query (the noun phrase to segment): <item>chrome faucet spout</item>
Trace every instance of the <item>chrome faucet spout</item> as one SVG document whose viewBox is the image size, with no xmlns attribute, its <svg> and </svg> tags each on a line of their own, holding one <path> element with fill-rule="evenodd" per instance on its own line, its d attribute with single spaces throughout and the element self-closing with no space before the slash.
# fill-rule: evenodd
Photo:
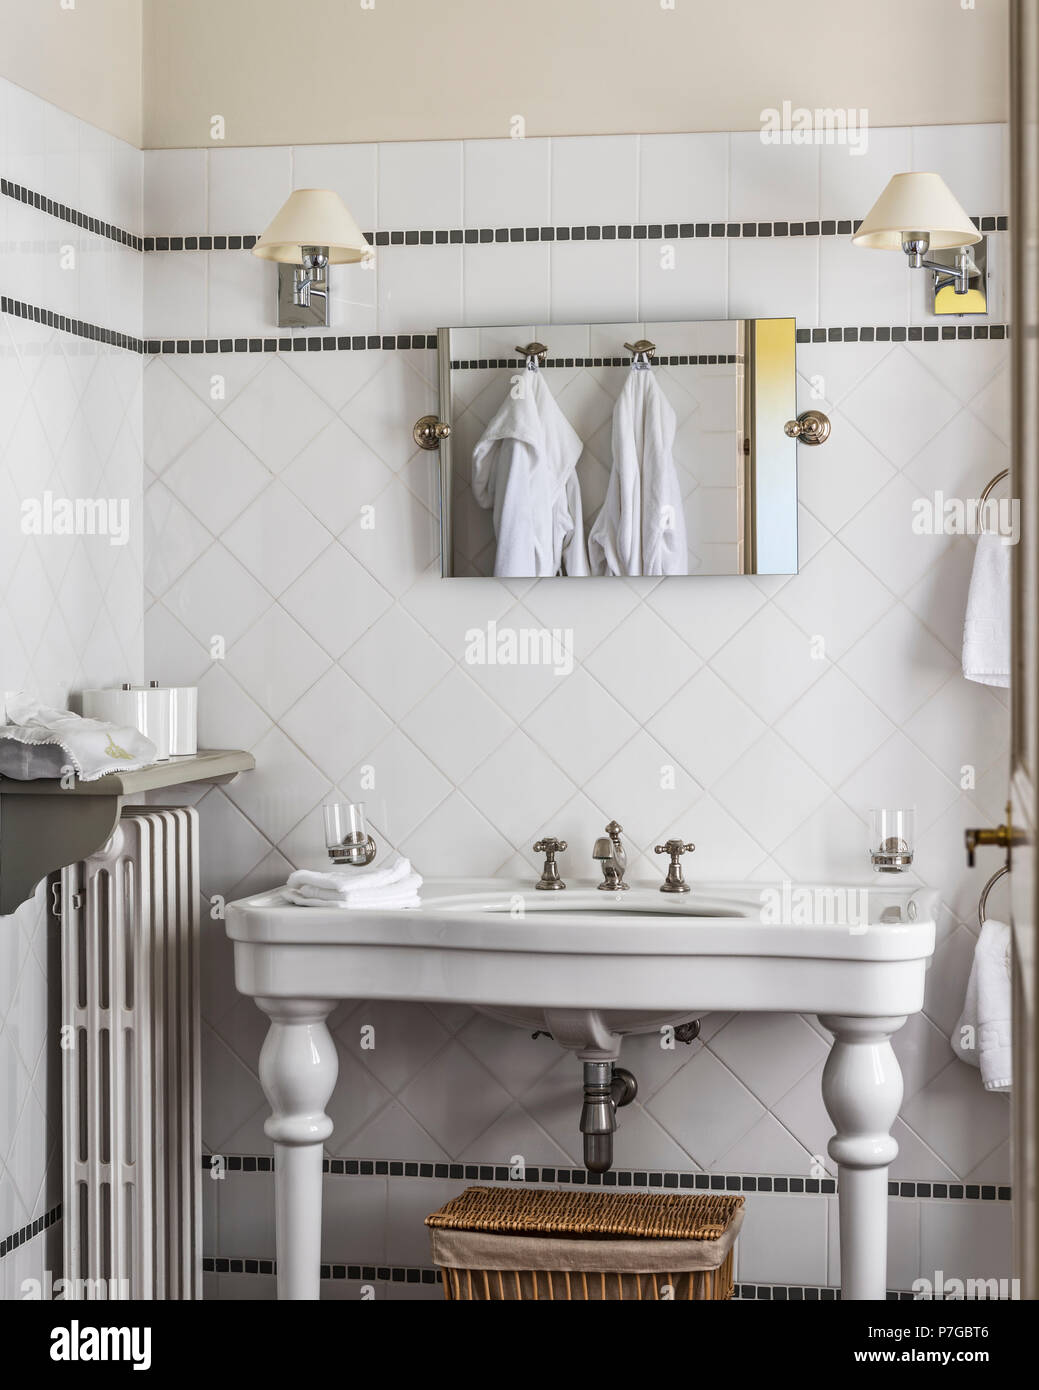
<svg viewBox="0 0 1039 1390">
<path fill-rule="evenodd" d="M 604 880 L 598 886 L 600 890 L 609 891 L 627 890 L 629 885 L 623 881 L 627 865 L 627 854 L 621 838 L 622 827 L 615 821 L 611 821 L 606 827 L 606 836 L 596 838 L 593 848 L 593 858 L 601 864 Z"/>
</svg>

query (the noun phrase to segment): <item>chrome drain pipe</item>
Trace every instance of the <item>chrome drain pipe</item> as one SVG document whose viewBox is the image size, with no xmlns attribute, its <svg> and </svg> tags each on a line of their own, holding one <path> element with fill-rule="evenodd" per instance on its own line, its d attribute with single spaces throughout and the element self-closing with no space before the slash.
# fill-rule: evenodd
<svg viewBox="0 0 1039 1390">
<path fill-rule="evenodd" d="M 587 1061 L 583 1062 L 584 1074 L 584 1099 L 580 1122 L 580 1130 L 584 1137 L 583 1151 L 585 1168 L 592 1172 L 606 1172 L 613 1164 L 613 1135 L 617 1127 L 616 1108 L 630 1103 L 637 1094 L 637 1080 L 631 1072 L 608 1061 Z"/>
</svg>

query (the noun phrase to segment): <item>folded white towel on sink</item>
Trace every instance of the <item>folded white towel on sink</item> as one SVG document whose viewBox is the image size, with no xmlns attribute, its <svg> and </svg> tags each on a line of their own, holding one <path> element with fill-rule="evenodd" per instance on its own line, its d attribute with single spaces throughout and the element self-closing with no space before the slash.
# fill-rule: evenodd
<svg viewBox="0 0 1039 1390">
<path fill-rule="evenodd" d="M 290 890 L 312 889 L 336 896 L 348 894 L 361 890 L 368 892 L 395 883 L 412 873 L 410 860 L 398 855 L 391 863 L 377 868 L 373 866 L 364 867 L 340 866 L 326 871 L 303 869 L 293 871 L 288 877 L 287 886 Z"/>
<path fill-rule="evenodd" d="M 413 871 L 408 859 L 398 856 L 388 866 L 357 868 L 346 866 L 327 871 L 297 870 L 290 874 L 286 886 L 290 900 L 300 906 L 366 909 L 379 908 L 391 909 L 420 906 L 419 890 L 423 878 Z"/>
<path fill-rule="evenodd" d="M 367 893 L 354 893 L 333 898 L 309 897 L 289 888 L 287 895 L 291 902 L 301 907 L 320 908 L 330 908 L 336 910 L 391 910 L 421 907 L 421 901 L 418 890 L 421 880 L 418 875 L 412 875 L 390 890 Z"/>
</svg>

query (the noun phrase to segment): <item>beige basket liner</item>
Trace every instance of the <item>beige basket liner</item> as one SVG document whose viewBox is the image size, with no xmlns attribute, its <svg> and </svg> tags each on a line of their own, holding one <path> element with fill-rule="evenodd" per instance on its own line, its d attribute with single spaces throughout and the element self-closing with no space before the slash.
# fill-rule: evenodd
<svg viewBox="0 0 1039 1390">
<path fill-rule="evenodd" d="M 715 1240 L 677 1239 L 581 1239 L 495 1233 L 430 1227 L 432 1259 L 441 1267 L 474 1270 L 528 1270 L 674 1274 L 690 1271 L 712 1270 L 719 1267 L 732 1247 L 742 1225 L 744 1213 L 742 1208 L 734 1212 L 724 1233 Z"/>
</svg>

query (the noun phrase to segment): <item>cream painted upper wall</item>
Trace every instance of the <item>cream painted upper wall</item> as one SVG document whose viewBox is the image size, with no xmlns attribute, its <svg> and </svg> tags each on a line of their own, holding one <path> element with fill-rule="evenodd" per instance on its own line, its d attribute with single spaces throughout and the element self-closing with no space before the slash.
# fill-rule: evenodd
<svg viewBox="0 0 1039 1390">
<path fill-rule="evenodd" d="M 1007 0 L 976 0 L 965 10 L 959 0 L 290 0 L 145 0 L 144 139 L 147 148 L 208 145 L 213 115 L 225 118 L 227 145 L 251 145 L 508 136 L 513 115 L 523 115 L 528 135 L 757 129 L 763 107 L 780 107 L 784 100 L 808 107 L 867 108 L 873 126 L 989 122 L 1007 119 Z"/>
<path fill-rule="evenodd" d="M 0 0 L 0 74 L 60 108 L 139 147 L 141 143 L 142 0 Z"/>
</svg>

